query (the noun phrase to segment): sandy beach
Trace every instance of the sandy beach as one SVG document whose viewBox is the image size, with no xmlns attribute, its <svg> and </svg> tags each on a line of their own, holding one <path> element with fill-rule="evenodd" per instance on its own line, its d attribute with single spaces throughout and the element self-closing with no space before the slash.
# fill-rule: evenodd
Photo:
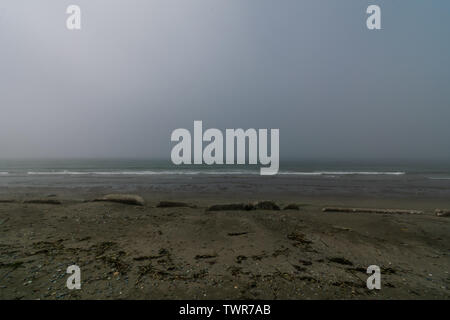
<svg viewBox="0 0 450 320">
<path fill-rule="evenodd" d="M 1 199 L 13 202 L 0 202 L 0 299 L 393 299 L 448 299 L 450 295 L 450 218 L 435 216 L 435 208 L 450 208 L 446 181 L 427 181 L 393 177 L 388 179 L 376 177 L 334 179 L 278 177 L 273 178 L 249 177 L 159 177 L 35 177 L 2 187 Z M 250 203 L 258 200 L 272 200 L 282 208 L 294 202 L 299 210 L 243 210 L 207 211 L 212 204 Z M 395 214 L 322 212 L 324 206 L 408 209 L 421 210 L 423 214 Z M 146 205 L 138 206 L 119 203 L 89 201 L 109 193 L 133 193 L 143 197 Z M 81 290 L 66 289 L 66 268 L 74 263 L 81 268 Z M 366 286 L 368 265 L 378 265 L 381 269 L 381 290 L 369 290 Z M 184 201 L 196 207 L 157 208 L 158 202 L 163 201 Z M 30 199 L 55 199 L 62 204 L 23 203 Z"/>
</svg>

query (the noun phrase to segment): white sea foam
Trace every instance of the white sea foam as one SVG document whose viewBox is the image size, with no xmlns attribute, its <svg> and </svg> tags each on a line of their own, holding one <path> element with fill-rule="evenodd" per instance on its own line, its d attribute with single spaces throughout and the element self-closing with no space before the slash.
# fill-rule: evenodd
<svg viewBox="0 0 450 320">
<path fill-rule="evenodd" d="M 278 174 L 292 175 L 296 175 L 317 176 L 328 175 L 332 176 L 347 175 L 403 175 L 406 173 L 404 172 L 387 172 L 365 171 L 324 171 L 306 172 L 288 171 L 284 171 L 286 172 L 281 172 Z"/>
<path fill-rule="evenodd" d="M 9 172 L 0 172 L 0 176 L 9 175 Z"/>
<path fill-rule="evenodd" d="M 201 175 L 199 174 L 208 175 L 251 175 L 258 174 L 258 172 L 254 170 L 226 170 L 221 171 L 205 170 L 145 170 L 123 171 L 81 171 L 62 170 L 58 171 L 27 171 L 28 175 Z M 278 174 L 285 175 L 319 176 L 328 176 L 353 175 L 404 175 L 406 172 L 394 172 L 360 171 L 316 171 L 312 172 L 290 171 L 282 171 Z"/>
<path fill-rule="evenodd" d="M 196 171 L 177 170 L 151 171 L 147 170 L 139 171 L 75 171 L 63 170 L 61 171 L 28 171 L 27 174 L 30 175 L 193 175 L 204 174 L 215 175 L 252 174 L 259 174 L 255 171 Z"/>
<path fill-rule="evenodd" d="M 28 171 L 27 174 L 30 175 L 74 175 L 91 174 L 88 172 L 79 172 L 64 170 L 60 171 Z"/>
</svg>

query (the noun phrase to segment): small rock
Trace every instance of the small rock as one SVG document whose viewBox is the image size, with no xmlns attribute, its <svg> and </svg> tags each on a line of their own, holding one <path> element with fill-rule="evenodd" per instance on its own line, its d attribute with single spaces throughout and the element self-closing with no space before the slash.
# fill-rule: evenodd
<svg viewBox="0 0 450 320">
<path fill-rule="evenodd" d="M 436 216 L 443 217 L 450 217 L 450 210 L 448 209 L 436 209 L 435 212 Z"/>
</svg>

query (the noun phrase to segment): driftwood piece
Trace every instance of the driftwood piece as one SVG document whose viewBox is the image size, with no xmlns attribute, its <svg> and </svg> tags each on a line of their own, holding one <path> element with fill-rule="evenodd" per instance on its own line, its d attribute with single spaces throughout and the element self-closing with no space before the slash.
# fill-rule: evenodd
<svg viewBox="0 0 450 320">
<path fill-rule="evenodd" d="M 299 205 L 294 203 L 293 204 L 289 204 L 284 207 L 283 210 L 300 210 Z"/>
<path fill-rule="evenodd" d="M 144 206 L 145 202 L 143 198 L 137 195 L 129 194 L 108 194 L 101 198 L 94 199 L 93 201 L 114 202 L 132 205 Z"/>
<path fill-rule="evenodd" d="M 390 214 L 423 214 L 423 211 L 415 210 L 393 209 L 388 209 L 366 208 L 357 208 L 337 207 L 326 207 L 321 210 L 324 212 L 337 212 L 358 213 L 369 213 Z"/>
<path fill-rule="evenodd" d="M 436 209 L 435 212 L 436 216 L 443 217 L 450 217 L 450 209 Z"/>
<path fill-rule="evenodd" d="M 235 204 L 225 204 L 213 205 L 208 208 L 207 211 L 248 211 L 253 209 L 253 205 L 252 204 L 248 204 L 239 203 Z"/>
<path fill-rule="evenodd" d="M 281 209 L 280 208 L 275 202 L 271 201 L 260 201 L 254 204 L 253 205 L 253 209 L 256 210 L 273 210 L 277 211 Z"/>
<path fill-rule="evenodd" d="M 0 203 L 13 203 L 17 201 L 13 199 L 0 199 Z"/>
<path fill-rule="evenodd" d="M 240 211 L 261 210 L 271 210 L 276 211 L 280 210 L 280 208 L 275 202 L 271 201 L 258 201 L 260 202 L 252 203 L 243 203 L 225 204 L 213 205 L 208 208 L 207 211 Z"/>
<path fill-rule="evenodd" d="M 60 205 L 61 203 L 62 202 L 56 199 L 32 199 L 30 200 L 25 200 L 24 203 L 29 204 L 45 204 Z"/>
<path fill-rule="evenodd" d="M 160 201 L 157 206 L 159 208 L 168 208 L 183 207 L 196 208 L 196 205 L 191 204 L 183 202 L 169 201 Z"/>
</svg>

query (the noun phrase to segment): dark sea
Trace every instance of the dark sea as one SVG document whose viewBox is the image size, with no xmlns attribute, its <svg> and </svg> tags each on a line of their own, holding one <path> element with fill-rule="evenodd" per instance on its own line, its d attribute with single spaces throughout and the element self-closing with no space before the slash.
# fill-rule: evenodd
<svg viewBox="0 0 450 320">
<path fill-rule="evenodd" d="M 22 194 L 32 192 L 56 193 L 74 191 L 89 193 L 122 192 L 139 192 L 145 194 L 159 194 L 163 196 L 178 193 L 186 193 L 195 197 L 207 194 L 216 195 L 236 194 L 252 197 L 265 197 L 329 196 L 406 197 L 411 199 L 420 197 L 450 199 L 450 165 L 446 163 L 414 163 L 405 161 L 389 162 L 345 161 L 328 161 L 318 160 L 281 162 L 277 176 L 260 176 L 260 165 L 183 165 L 177 166 L 168 161 L 140 159 L 41 159 L 29 160 L 0 160 L 0 193 L 4 195 Z"/>
<path fill-rule="evenodd" d="M 49 175 L 204 175 L 246 175 L 259 174 L 260 165 L 174 165 L 170 161 L 141 159 L 37 159 L 33 160 L 13 159 L 0 160 L 0 176 L 21 176 L 26 175 L 30 176 Z M 441 162 L 429 163 L 424 162 L 420 163 L 403 162 L 399 161 L 391 162 L 343 161 L 328 161 L 314 160 L 302 161 L 287 161 L 280 164 L 278 175 L 321 176 L 364 175 L 389 175 L 393 176 L 408 175 L 421 175 L 430 179 L 450 179 L 450 163 Z"/>
<path fill-rule="evenodd" d="M 0 160 L 0 177 L 61 175 L 68 176 L 84 175 L 97 176 L 112 175 L 110 176 L 121 175 L 129 176 L 138 175 L 258 175 L 261 165 L 174 165 L 170 161 L 141 159 L 37 159 L 33 160 L 13 159 Z M 346 161 L 300 160 L 298 161 L 288 161 L 280 164 L 278 175 L 307 176 L 322 176 L 327 177 L 372 175 L 387 176 L 419 175 L 429 179 L 450 179 L 450 163 L 442 162 L 422 162 L 394 161 L 390 162 L 386 161 L 373 162 L 363 161 Z"/>
</svg>

